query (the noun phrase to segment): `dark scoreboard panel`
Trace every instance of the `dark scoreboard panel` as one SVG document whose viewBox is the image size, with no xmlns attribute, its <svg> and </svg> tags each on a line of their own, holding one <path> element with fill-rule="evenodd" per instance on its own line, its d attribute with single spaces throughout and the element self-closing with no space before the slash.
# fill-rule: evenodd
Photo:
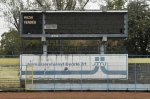
<svg viewBox="0 0 150 99">
<path fill-rule="evenodd" d="M 22 26 L 22 30 L 23 34 L 42 34 L 42 25 L 43 27 L 42 22 L 42 14 L 40 13 L 25 13 L 23 14 L 22 15 L 22 21 L 23 19 Z"/>
<path fill-rule="evenodd" d="M 108 37 L 127 37 L 127 11 L 109 11 L 105 12 L 97 11 L 49 11 L 45 12 L 35 11 L 23 11 L 25 12 L 21 12 L 21 18 L 20 25 L 21 23 L 20 29 L 21 33 L 21 37 L 40 37 L 44 36 L 52 38 L 67 38 L 71 37 L 75 38 L 88 37 L 92 38 L 92 37 L 96 38 L 101 37 L 104 35 L 106 35 Z"/>
<path fill-rule="evenodd" d="M 46 34 L 123 34 L 124 32 L 124 14 L 122 13 L 53 13 L 51 14 L 47 13 L 46 16 L 46 24 L 52 25 L 50 24 L 55 24 L 57 25 L 57 29 L 47 29 L 45 30 Z"/>
</svg>

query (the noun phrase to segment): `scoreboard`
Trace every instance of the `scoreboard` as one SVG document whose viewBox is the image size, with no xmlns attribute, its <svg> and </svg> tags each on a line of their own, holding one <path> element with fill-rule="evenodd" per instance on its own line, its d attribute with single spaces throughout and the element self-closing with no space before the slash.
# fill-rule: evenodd
<svg viewBox="0 0 150 99">
<path fill-rule="evenodd" d="M 128 20 L 127 11 L 109 11 L 105 12 L 97 11 L 48 11 L 44 12 L 40 11 L 23 11 L 21 12 L 20 23 L 20 33 L 21 37 L 26 38 L 39 38 L 43 36 L 47 37 L 48 38 L 100 38 L 104 36 L 104 35 L 111 38 L 112 37 L 119 37 L 123 38 L 128 36 Z"/>
</svg>

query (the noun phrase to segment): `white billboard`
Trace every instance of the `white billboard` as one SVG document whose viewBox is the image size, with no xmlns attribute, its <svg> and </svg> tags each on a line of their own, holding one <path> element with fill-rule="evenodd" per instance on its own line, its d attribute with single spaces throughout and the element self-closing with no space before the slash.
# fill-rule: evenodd
<svg viewBox="0 0 150 99">
<path fill-rule="evenodd" d="M 21 78 L 24 80 L 27 75 L 31 75 L 33 78 L 34 79 L 76 79 L 127 79 L 128 77 L 128 55 L 126 54 L 103 54 L 105 55 L 97 54 L 80 54 L 82 55 L 76 54 L 61 54 L 59 55 L 53 54 L 45 56 L 41 55 L 26 54 L 22 54 L 20 57 L 20 63 L 21 69 L 20 74 L 21 72 Z"/>
</svg>

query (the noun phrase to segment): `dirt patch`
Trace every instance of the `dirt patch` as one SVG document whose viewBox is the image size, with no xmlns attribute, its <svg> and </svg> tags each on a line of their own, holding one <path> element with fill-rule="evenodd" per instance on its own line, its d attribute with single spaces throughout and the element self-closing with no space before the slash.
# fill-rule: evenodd
<svg viewBox="0 0 150 99">
<path fill-rule="evenodd" d="M 0 99 L 150 99 L 150 93 L 146 92 L 147 93 L 141 92 L 135 92 L 137 93 L 133 92 L 0 92 Z"/>
</svg>

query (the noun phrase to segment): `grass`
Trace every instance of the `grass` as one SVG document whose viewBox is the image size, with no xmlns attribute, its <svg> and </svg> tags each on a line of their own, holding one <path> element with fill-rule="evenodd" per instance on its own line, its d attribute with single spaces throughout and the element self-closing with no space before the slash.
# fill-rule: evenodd
<svg viewBox="0 0 150 99">
<path fill-rule="evenodd" d="M 0 88 L 12 88 L 19 87 L 20 85 L 20 80 L 19 76 L 20 78 L 19 73 L 20 69 L 19 62 L 19 58 L 0 58 Z"/>
<path fill-rule="evenodd" d="M 19 67 L 19 62 L 20 64 L 19 59 L 20 58 L 0 58 L 0 66 L 6 65 L 4 66 L 11 65 L 18 65 Z"/>
</svg>

